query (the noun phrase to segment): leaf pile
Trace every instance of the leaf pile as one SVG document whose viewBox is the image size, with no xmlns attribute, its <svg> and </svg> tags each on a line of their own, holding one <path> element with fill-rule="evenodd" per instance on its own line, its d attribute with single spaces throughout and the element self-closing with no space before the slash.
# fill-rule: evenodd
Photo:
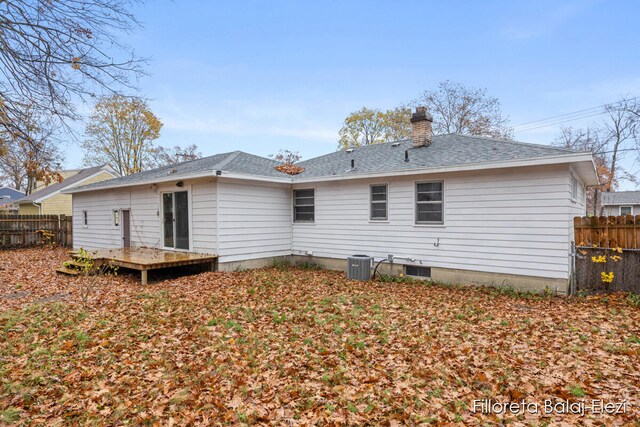
<svg viewBox="0 0 640 427">
<path fill-rule="evenodd" d="M 456 423 L 460 425 L 562 423 L 632 424 L 637 418 L 640 393 L 640 310 L 618 295 L 602 298 L 580 299 L 516 296 L 495 290 L 408 283 L 348 282 L 342 273 L 291 268 L 275 268 L 236 273 L 209 272 L 193 276 L 167 279 L 141 288 L 134 276 L 107 277 L 99 283 L 90 307 L 83 309 L 74 294 L 81 279 L 54 275 L 50 272 L 65 258 L 63 251 L 41 249 L 0 253 L 0 423 L 107 424 L 182 424 L 401 425 Z M 505 416 L 472 413 L 474 398 L 542 403 L 546 399 L 629 401 L 627 414 L 612 416 L 595 415 Z M 30 293 L 21 300 L 5 296 L 21 291 Z M 59 301 L 50 297 L 60 294 L 68 295 Z"/>
<path fill-rule="evenodd" d="M 294 164 L 290 164 L 284 163 L 286 164 L 279 165 L 275 167 L 276 170 L 283 173 L 290 175 L 296 175 L 302 173 L 304 170 L 304 168 L 300 166 Z"/>
</svg>

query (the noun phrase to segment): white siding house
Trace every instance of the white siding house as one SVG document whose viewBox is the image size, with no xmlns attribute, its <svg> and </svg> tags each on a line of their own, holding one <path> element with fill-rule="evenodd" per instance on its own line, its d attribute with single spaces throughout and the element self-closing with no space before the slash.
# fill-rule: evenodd
<svg viewBox="0 0 640 427">
<path fill-rule="evenodd" d="M 355 253 L 363 253 L 382 258 L 389 254 L 416 259 L 431 267 L 538 276 L 552 278 L 566 278 L 568 273 L 567 251 L 570 243 L 567 231 L 567 222 L 569 215 L 568 170 L 559 167 L 522 170 L 485 171 L 471 175 L 462 173 L 422 175 L 315 184 L 316 202 L 316 217 L 314 223 L 293 223 L 293 252 L 313 252 L 314 256 L 343 259 Z M 416 183 L 442 181 L 444 185 L 444 224 L 416 224 L 413 207 L 415 203 Z M 383 184 L 388 185 L 388 220 L 370 220 L 370 185 Z M 302 184 L 295 184 L 293 188 L 307 188 Z"/>
<path fill-rule="evenodd" d="M 259 259 L 271 259 L 275 257 L 291 255 L 291 190 L 289 185 L 282 185 L 259 182 L 249 182 L 241 180 L 226 181 L 222 177 L 219 182 L 219 197 L 220 205 L 219 216 L 220 244 L 219 249 L 220 263 L 243 261 Z"/>
<path fill-rule="evenodd" d="M 607 216 L 634 215 L 635 216 L 640 215 L 640 191 L 623 191 L 619 192 L 605 192 L 600 195 L 601 198 L 603 214 Z"/>
<path fill-rule="evenodd" d="M 317 263 L 330 268 L 343 268 L 348 255 L 367 254 L 380 261 L 393 254 L 394 262 L 385 266 L 386 272 L 411 274 L 415 270 L 438 281 L 506 285 L 539 289 L 550 288 L 565 293 L 571 273 L 570 250 L 573 237 L 573 217 L 585 215 L 585 186 L 598 183 L 591 154 L 544 146 L 456 135 L 429 136 L 425 139 L 375 145 L 330 154 L 299 163 L 301 170 L 293 176 L 276 170 L 276 161 L 240 152 L 226 153 L 71 190 L 74 210 L 74 247 L 103 248 L 134 246 L 217 254 L 220 269 L 229 270 L 269 265 L 277 257 Z M 123 229 L 123 215 L 130 217 L 130 227 Z"/>
</svg>

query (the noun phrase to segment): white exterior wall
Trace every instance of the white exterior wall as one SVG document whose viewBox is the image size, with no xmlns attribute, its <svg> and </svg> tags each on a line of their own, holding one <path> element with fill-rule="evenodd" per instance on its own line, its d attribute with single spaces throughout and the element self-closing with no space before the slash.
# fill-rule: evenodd
<svg viewBox="0 0 640 427">
<path fill-rule="evenodd" d="M 315 188 L 315 220 L 314 224 L 292 223 L 292 185 L 222 178 L 185 182 L 184 189 L 190 191 L 191 223 L 191 251 L 218 254 L 220 263 L 230 263 L 312 252 L 314 256 L 341 259 L 360 252 L 380 258 L 392 254 L 422 260 L 424 266 L 559 279 L 567 279 L 569 272 L 568 250 L 572 237 L 572 217 L 584 215 L 585 191 L 580 182 L 578 201 L 572 202 L 569 166 L 552 166 L 376 179 L 361 179 L 308 184 L 295 184 L 293 188 Z M 174 185 L 153 188 L 149 186 L 74 194 L 74 247 L 95 248 L 122 247 L 121 228 L 113 226 L 113 209 L 131 209 L 131 246 L 162 247 L 160 192 L 177 190 Z M 415 182 L 444 180 L 444 225 L 415 225 Z M 389 184 L 388 221 L 370 221 L 370 184 Z M 82 210 L 89 212 L 89 224 L 86 229 L 82 224 Z"/>
<path fill-rule="evenodd" d="M 131 221 L 131 246 L 157 247 L 158 242 L 159 220 L 156 214 L 158 204 L 157 196 L 152 190 L 139 188 L 137 189 L 117 189 L 73 194 L 73 247 L 88 249 L 111 248 L 123 247 L 121 226 L 115 226 L 113 220 L 113 210 L 129 209 Z M 88 217 L 88 226 L 83 225 L 83 211 L 87 211 Z"/>
<path fill-rule="evenodd" d="M 210 181 L 196 183 L 190 186 L 190 206 L 192 214 L 190 227 L 191 233 L 191 251 L 199 253 L 209 253 L 218 254 L 217 231 L 217 197 L 216 190 L 217 184 L 215 180 L 208 180 Z"/>
<path fill-rule="evenodd" d="M 569 181 L 569 205 L 568 203 L 569 211 L 568 223 L 570 242 L 574 240 L 574 218 L 586 216 L 586 189 L 583 182 L 578 178 L 577 174 L 570 170 Z M 571 177 L 575 177 L 578 184 L 577 198 L 574 201 L 571 197 Z"/>
<path fill-rule="evenodd" d="M 216 185 L 215 180 L 206 181 L 186 182 L 182 189 L 178 189 L 174 186 L 160 186 L 156 188 L 145 186 L 107 190 L 73 194 L 73 247 L 90 249 L 123 247 L 121 226 L 115 227 L 113 221 L 113 210 L 129 209 L 131 221 L 131 245 L 137 247 L 162 248 L 161 211 L 161 191 L 189 190 L 191 215 L 190 230 L 191 251 L 202 253 L 217 253 L 216 224 Z M 84 227 L 82 211 L 88 211 L 88 226 Z"/>
<path fill-rule="evenodd" d="M 287 184 L 270 184 L 251 181 L 237 181 L 220 179 L 218 186 L 220 207 L 219 212 L 219 225 L 220 240 L 219 263 L 291 255 L 291 217 L 292 213 L 291 186 Z"/>
<path fill-rule="evenodd" d="M 315 220 L 314 224 L 298 223 L 293 225 L 293 254 L 311 251 L 318 257 L 343 258 L 356 253 L 385 257 L 389 254 L 411 257 L 421 260 L 425 266 L 566 279 L 569 273 L 568 249 L 570 241 L 568 219 L 574 213 L 570 211 L 570 177 L 568 166 L 559 166 L 523 168 L 500 171 L 483 171 L 463 173 L 330 182 L 311 185 L 296 184 L 293 188 L 315 188 Z M 415 212 L 415 182 L 444 180 L 444 225 L 416 225 L 414 220 Z M 389 184 L 388 222 L 369 221 L 369 185 L 385 182 Z"/>
</svg>

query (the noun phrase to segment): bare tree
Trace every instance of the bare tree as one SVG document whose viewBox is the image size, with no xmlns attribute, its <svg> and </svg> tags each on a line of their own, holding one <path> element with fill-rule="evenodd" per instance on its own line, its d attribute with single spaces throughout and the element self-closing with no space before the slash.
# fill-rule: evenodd
<svg viewBox="0 0 640 427">
<path fill-rule="evenodd" d="M 610 191 L 617 176 L 622 174 L 619 163 L 624 152 L 623 150 L 636 151 L 636 155 L 640 158 L 640 147 L 639 143 L 640 129 L 640 117 L 637 113 L 638 109 L 638 105 L 634 98 L 624 97 L 618 102 L 604 106 L 606 117 L 603 126 L 604 136 L 608 149 L 611 153 L 611 159 L 609 168 L 611 172 L 606 182 L 606 191 Z"/>
<path fill-rule="evenodd" d="M 456 133 L 483 136 L 508 140 L 513 139 L 513 130 L 508 125 L 508 117 L 503 116 L 498 98 L 488 96 L 485 89 L 476 89 L 467 87 L 459 83 L 447 80 L 438 84 L 437 89 L 425 91 L 413 104 L 426 106 L 434 117 L 433 127 L 434 133 L 439 134 Z"/>
<path fill-rule="evenodd" d="M 28 106 L 40 116 L 57 120 L 61 123 L 79 118 L 72 102 L 77 99 L 86 99 L 104 91 L 112 92 L 131 85 L 131 78 L 143 75 L 142 60 L 135 57 L 116 35 L 133 30 L 139 26 L 129 9 L 135 0 L 0 0 L 0 127 L 30 144 L 25 126 L 24 107 Z"/>
<path fill-rule="evenodd" d="M 288 164 L 290 165 L 300 161 L 302 157 L 299 152 L 295 151 L 291 151 L 287 149 L 281 149 L 277 154 L 273 155 L 269 155 L 269 157 L 275 160 L 284 164 Z"/>
<path fill-rule="evenodd" d="M 0 177 L 3 181 L 11 183 L 14 188 L 25 191 L 27 195 L 34 191 L 37 182 L 41 182 L 47 185 L 55 181 L 59 181 L 63 178 L 57 172 L 63 159 L 57 148 L 54 130 L 48 127 L 49 121 L 38 116 L 32 108 L 25 108 L 22 115 L 26 121 L 23 126 L 23 131 L 19 133 L 12 133 L 0 127 L 0 140 L 5 142 L 6 149 L 4 154 L 0 155 Z"/>
<path fill-rule="evenodd" d="M 158 167 L 171 165 L 183 162 L 197 159 L 202 157 L 202 153 L 198 151 L 197 145 L 192 144 L 186 147 L 175 146 L 172 148 L 158 147 L 153 150 L 152 157 L 150 163 L 150 167 L 154 168 Z"/>
</svg>

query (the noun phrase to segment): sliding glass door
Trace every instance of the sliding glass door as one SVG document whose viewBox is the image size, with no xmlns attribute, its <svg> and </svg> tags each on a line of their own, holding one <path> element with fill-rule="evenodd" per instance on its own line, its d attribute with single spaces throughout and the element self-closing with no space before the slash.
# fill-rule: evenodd
<svg viewBox="0 0 640 427">
<path fill-rule="evenodd" d="M 163 239 L 164 247 L 169 248 L 190 250 L 189 237 L 189 226 L 188 191 L 177 192 L 163 193 L 162 196 L 163 228 Z"/>
</svg>

